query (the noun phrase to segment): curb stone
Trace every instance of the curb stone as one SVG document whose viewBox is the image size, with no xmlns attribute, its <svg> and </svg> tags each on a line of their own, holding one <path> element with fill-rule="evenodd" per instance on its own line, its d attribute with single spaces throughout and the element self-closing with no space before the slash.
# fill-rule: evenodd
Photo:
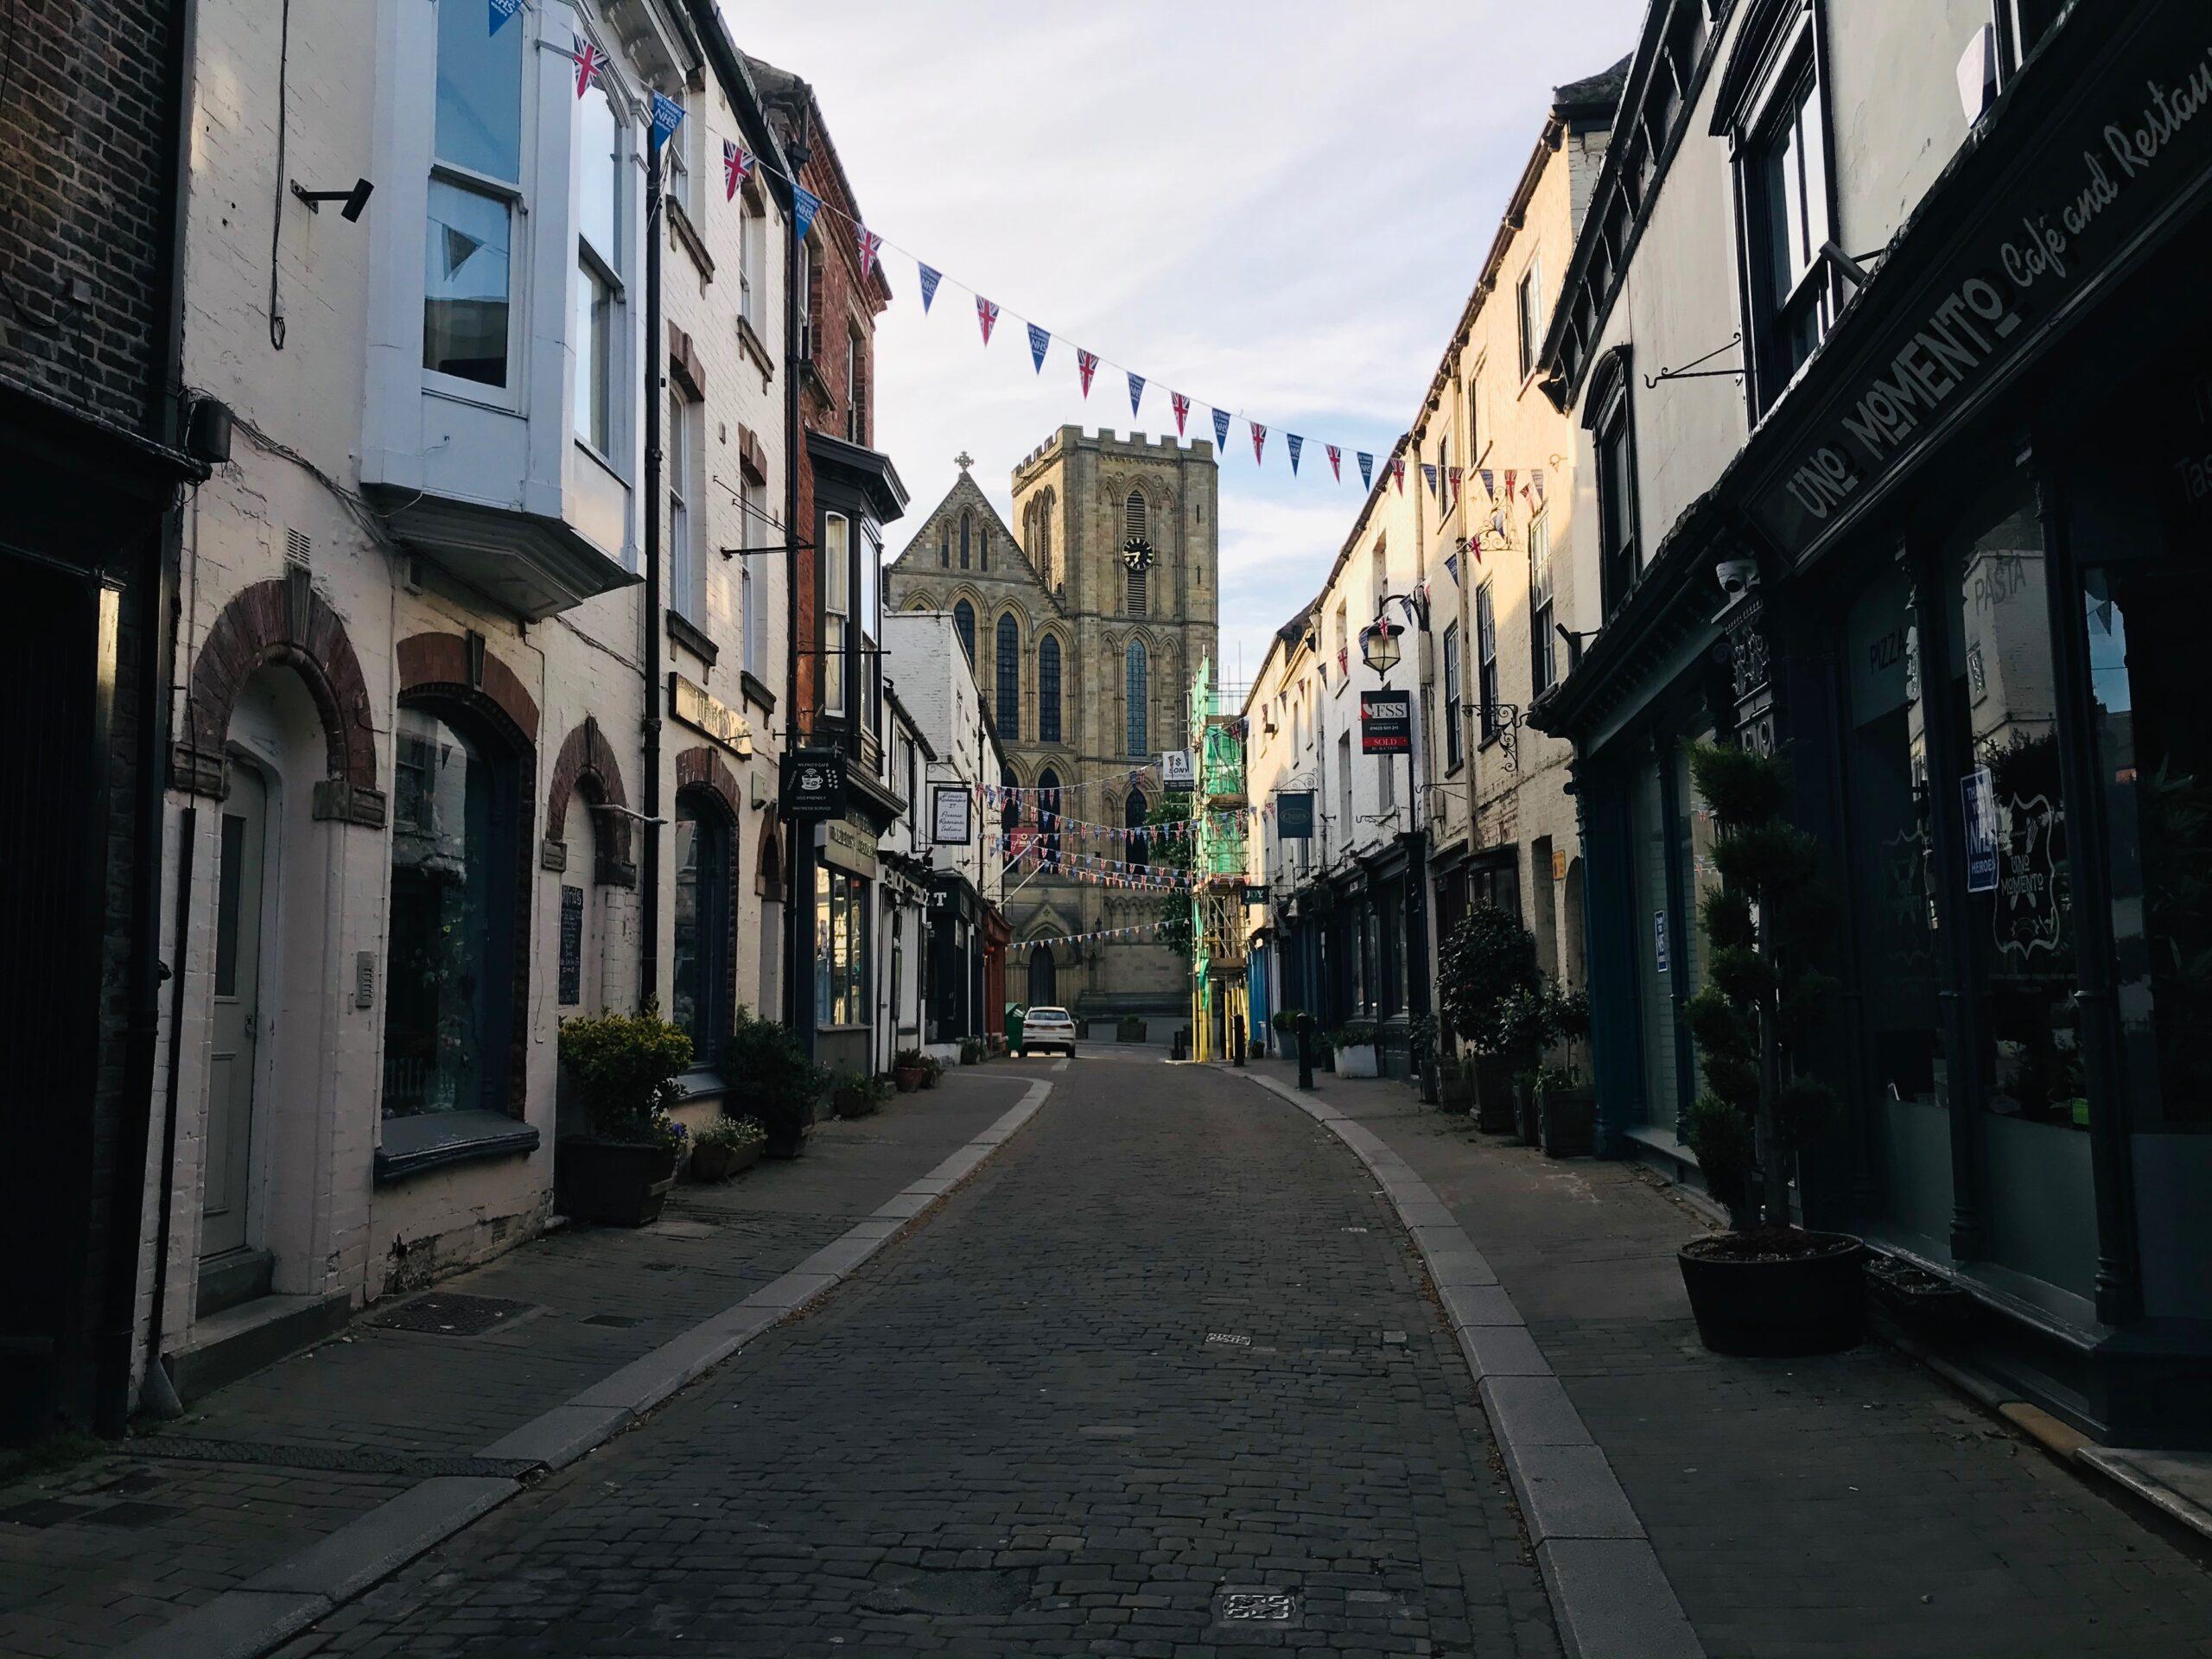
<svg viewBox="0 0 2212 1659">
<path fill-rule="evenodd" d="M 1300 1109 L 1344 1141 L 1381 1187 L 1421 1252 L 1477 1389 L 1532 1541 L 1561 1643 L 1571 1659 L 1706 1659 L 1706 1653 L 1617 1478 L 1486 1261 L 1429 1186 L 1372 1132 L 1325 1102 L 1310 1100 L 1274 1078 L 1247 1073 L 1252 1082 Z"/>
<path fill-rule="evenodd" d="M 1053 1085 L 1039 1078 L 1016 1105 L 882 1206 L 773 1281 L 507 1433 L 479 1455 L 537 1459 L 540 1466 L 523 1479 L 436 1476 L 416 1484 L 315 1543 L 117 1651 L 115 1659 L 258 1659 L 518 1493 L 537 1476 L 564 1467 L 601 1445 L 766 1331 L 814 1303 L 901 1234 L 1002 1147 L 1036 1115 Z"/>
</svg>

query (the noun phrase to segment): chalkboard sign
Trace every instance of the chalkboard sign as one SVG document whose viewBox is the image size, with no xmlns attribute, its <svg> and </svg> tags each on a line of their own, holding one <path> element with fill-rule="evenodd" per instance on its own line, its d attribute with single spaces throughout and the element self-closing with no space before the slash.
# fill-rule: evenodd
<svg viewBox="0 0 2212 1659">
<path fill-rule="evenodd" d="M 582 957 L 584 926 L 584 891 L 579 887 L 563 885 L 561 889 L 562 906 L 559 943 L 558 1001 L 561 1006 L 578 1006 L 581 1002 Z"/>
</svg>

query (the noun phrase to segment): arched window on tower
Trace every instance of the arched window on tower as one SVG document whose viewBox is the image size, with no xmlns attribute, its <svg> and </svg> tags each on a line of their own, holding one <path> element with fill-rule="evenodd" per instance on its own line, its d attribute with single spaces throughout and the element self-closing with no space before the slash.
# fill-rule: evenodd
<svg viewBox="0 0 2212 1659">
<path fill-rule="evenodd" d="M 940 525 L 940 561 L 941 568 L 950 568 L 950 532 L 948 529 Z"/>
<path fill-rule="evenodd" d="M 1047 768 L 1039 774 L 1038 825 L 1046 844 L 1046 856 L 1049 864 L 1057 865 L 1059 850 L 1060 802 L 1060 784 L 1056 770 Z"/>
<path fill-rule="evenodd" d="M 1147 798 L 1141 791 L 1132 790 L 1125 802 L 1124 817 L 1125 827 L 1133 831 L 1143 831 L 1148 813 Z M 1127 837 L 1125 858 L 1131 864 L 1141 868 L 1148 865 L 1148 834 L 1135 833 Z"/>
<path fill-rule="evenodd" d="M 1149 753 L 1149 738 L 1147 700 L 1148 663 L 1145 647 L 1141 640 L 1131 639 L 1124 655 L 1125 753 L 1136 758 Z"/>
<path fill-rule="evenodd" d="M 988 572 L 990 550 L 990 534 L 988 523 L 978 527 L 978 537 L 979 569 Z"/>
<path fill-rule="evenodd" d="M 1040 742 L 1057 743 L 1062 741 L 1061 722 L 1061 650 L 1056 637 L 1047 632 L 1042 637 L 1039 647 L 1037 678 L 1038 721 L 1037 738 Z"/>
<path fill-rule="evenodd" d="M 1051 497 L 1049 492 L 1036 503 L 1038 524 L 1037 537 L 1039 569 L 1047 587 L 1054 585 L 1052 559 Z"/>
<path fill-rule="evenodd" d="M 959 523 L 959 565 L 962 569 L 970 569 L 971 521 L 969 515 L 963 512 Z"/>
<path fill-rule="evenodd" d="M 1012 613 L 1001 616 L 995 629 L 995 717 L 1001 741 L 1018 741 L 1020 722 L 1019 674 L 1020 657 L 1019 626 Z"/>
<path fill-rule="evenodd" d="M 971 604 L 964 599 L 955 603 L 954 613 L 957 631 L 971 666 L 975 663 L 976 649 L 976 614 Z"/>
<path fill-rule="evenodd" d="M 1133 539 L 1149 543 L 1148 511 L 1145 499 L 1140 491 L 1132 490 L 1125 503 L 1124 545 Z M 1125 610 L 1131 617 L 1148 614 L 1147 571 L 1141 568 L 1125 565 Z"/>
</svg>

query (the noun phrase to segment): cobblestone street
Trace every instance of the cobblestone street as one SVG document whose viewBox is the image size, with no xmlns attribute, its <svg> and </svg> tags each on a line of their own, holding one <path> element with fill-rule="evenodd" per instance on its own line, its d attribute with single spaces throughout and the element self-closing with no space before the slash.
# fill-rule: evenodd
<svg viewBox="0 0 2212 1659">
<path fill-rule="evenodd" d="M 1070 1066 L 1035 1123 L 918 1232 L 812 1313 L 768 1335 L 630 1433 L 513 1503 L 285 1649 L 286 1655 L 572 1654 L 1233 1653 L 1249 1642 L 1369 1653 L 1545 1654 L 1558 1651 L 1545 1597 L 1470 1380 L 1389 1206 L 1331 1135 L 1236 1078 L 1106 1055 Z"/>
</svg>

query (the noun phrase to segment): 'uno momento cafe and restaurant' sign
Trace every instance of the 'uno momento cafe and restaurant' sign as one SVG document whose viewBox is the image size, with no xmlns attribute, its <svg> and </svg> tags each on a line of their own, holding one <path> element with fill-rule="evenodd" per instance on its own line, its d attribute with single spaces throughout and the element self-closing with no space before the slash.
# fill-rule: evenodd
<svg viewBox="0 0 2212 1659">
<path fill-rule="evenodd" d="M 2212 11 L 2196 6 L 2133 7 L 2134 17 L 2100 36 L 2085 27 L 2105 20 L 2076 16 L 2052 47 L 2105 47 L 2094 67 L 2046 49 L 1977 138 L 1933 188 L 1890 255 L 1847 310 L 1805 378 L 1776 411 L 1772 431 L 1756 435 L 1750 514 L 1779 549 L 1800 557 L 1827 543 L 1929 454 L 1944 432 L 1996 395 L 2145 239 L 2172 221 L 2183 197 L 2212 194 Z"/>
</svg>

